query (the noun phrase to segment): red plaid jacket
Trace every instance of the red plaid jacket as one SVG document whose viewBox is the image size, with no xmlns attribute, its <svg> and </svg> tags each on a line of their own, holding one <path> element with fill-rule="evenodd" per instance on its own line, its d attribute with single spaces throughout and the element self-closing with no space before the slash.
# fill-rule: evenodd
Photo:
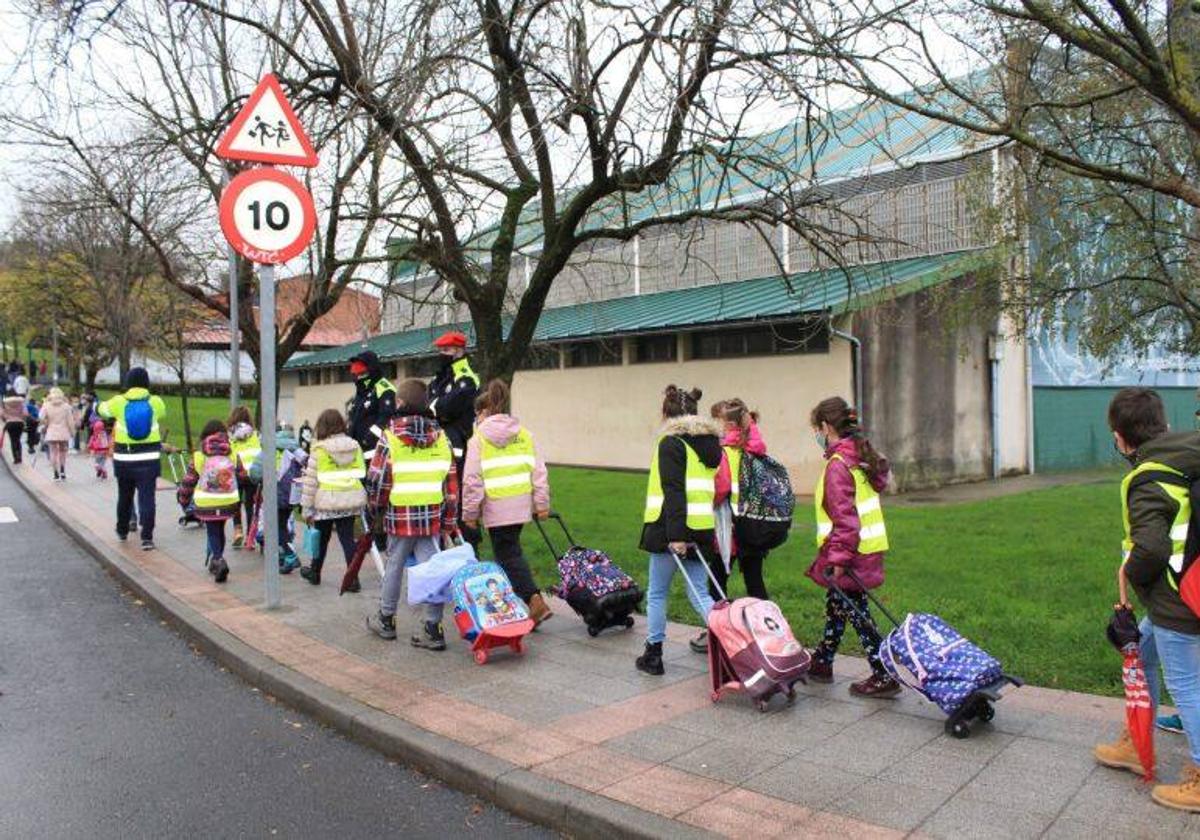
<svg viewBox="0 0 1200 840">
<path fill-rule="evenodd" d="M 443 500 L 441 504 L 396 507 L 389 502 L 392 483 L 390 451 L 386 435 L 380 438 L 368 468 L 366 484 L 370 505 L 373 511 L 384 511 L 384 531 L 390 535 L 407 537 L 418 536 L 438 536 L 443 533 L 454 533 L 458 531 L 459 488 L 456 470 L 451 468 L 443 485 Z M 400 438 L 410 437 L 414 434 L 436 437 L 442 432 L 433 419 L 416 416 L 397 416 L 392 418 L 388 429 Z"/>
</svg>

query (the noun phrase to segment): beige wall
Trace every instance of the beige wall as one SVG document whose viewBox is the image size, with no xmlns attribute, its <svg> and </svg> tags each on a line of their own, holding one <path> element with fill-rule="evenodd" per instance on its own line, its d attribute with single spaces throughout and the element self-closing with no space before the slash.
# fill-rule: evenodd
<svg viewBox="0 0 1200 840">
<path fill-rule="evenodd" d="M 761 427 L 771 453 L 791 470 L 798 493 L 808 494 L 816 480 L 822 458 L 807 422 L 808 411 L 819 400 L 834 393 L 850 393 L 850 355 L 844 343 L 833 343 L 830 353 L 519 372 L 514 379 L 514 413 L 531 429 L 545 458 L 552 463 L 646 469 L 660 419 L 661 393 L 668 383 L 703 389 L 702 410 L 718 399 L 739 396 L 761 414 Z M 284 374 L 281 390 L 284 397 L 292 396 L 292 421 L 298 426 L 307 418 L 311 424 L 325 407 L 343 408 L 354 392 L 352 383 L 299 387 L 295 372 Z"/>
<path fill-rule="evenodd" d="M 999 433 L 1000 465 L 1002 474 L 1029 472 L 1030 408 L 1029 370 L 1027 364 L 1027 345 L 1015 324 L 1008 317 L 1001 320 L 1001 329 L 1004 335 L 1001 345 L 1003 354 L 999 364 Z"/>
</svg>

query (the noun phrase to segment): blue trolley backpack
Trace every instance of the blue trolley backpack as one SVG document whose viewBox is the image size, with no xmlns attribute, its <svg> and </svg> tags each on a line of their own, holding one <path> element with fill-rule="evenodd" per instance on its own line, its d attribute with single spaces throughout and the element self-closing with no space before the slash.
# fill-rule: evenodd
<svg viewBox="0 0 1200 840">
<path fill-rule="evenodd" d="M 533 630 L 534 625 L 525 603 L 516 595 L 504 570 L 496 562 L 486 561 L 468 564 L 458 571 L 450 581 L 455 605 L 454 616 L 456 626 L 463 639 L 469 642 L 477 664 L 486 664 L 491 648 L 508 646 L 515 654 L 523 653 L 523 638 Z"/>
</svg>

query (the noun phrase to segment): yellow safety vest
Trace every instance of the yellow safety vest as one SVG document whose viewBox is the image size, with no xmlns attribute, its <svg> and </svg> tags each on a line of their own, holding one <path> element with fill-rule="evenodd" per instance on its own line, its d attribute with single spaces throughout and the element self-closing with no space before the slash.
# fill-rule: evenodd
<svg viewBox="0 0 1200 840">
<path fill-rule="evenodd" d="M 1178 575 L 1182 574 L 1185 555 L 1185 549 L 1191 515 L 1191 508 L 1188 488 L 1163 482 L 1155 482 L 1177 505 L 1177 511 L 1171 526 L 1172 553 L 1169 562 L 1168 581 L 1171 586 L 1178 591 Z M 1131 526 L 1129 518 L 1128 499 L 1130 484 L 1137 475 L 1150 471 L 1160 471 L 1183 477 L 1184 473 L 1160 463 L 1148 461 L 1137 466 L 1126 475 L 1121 484 L 1121 497 L 1124 538 L 1122 544 L 1122 563 L 1128 560 L 1134 544 L 1131 535 Z"/>
<path fill-rule="evenodd" d="M 366 474 L 365 461 L 361 450 L 355 452 L 354 459 L 350 465 L 339 465 L 323 447 L 317 446 L 316 451 L 316 470 L 318 486 L 321 490 L 333 492 L 350 492 L 362 487 L 361 483 Z"/>
<path fill-rule="evenodd" d="M 102 417 L 115 419 L 113 439 L 115 445 L 113 457 L 115 461 L 129 462 L 136 461 L 154 461 L 159 460 L 162 440 L 159 419 L 165 415 L 165 406 L 160 397 L 153 395 L 145 388 L 134 387 L 99 404 L 97 411 Z M 131 437 L 125 424 L 125 408 L 128 403 L 136 400 L 148 400 L 152 413 L 151 432 L 143 439 L 135 440 Z"/>
<path fill-rule="evenodd" d="M 532 435 L 523 426 L 517 435 L 503 447 L 498 447 L 481 434 L 481 471 L 486 497 L 493 499 L 501 499 L 533 494 L 532 474 L 535 464 L 535 453 Z"/>
<path fill-rule="evenodd" d="M 451 449 L 445 435 L 440 435 L 435 444 L 424 448 L 409 446 L 389 430 L 384 432 L 389 448 L 392 480 L 389 502 L 394 507 L 404 507 L 440 504 L 444 498 L 444 483 L 453 465 Z"/>
<path fill-rule="evenodd" d="M 225 493 L 205 491 L 198 482 L 194 492 L 193 502 L 198 509 L 214 509 L 226 507 L 236 507 L 239 503 L 239 494 L 237 486 L 236 475 L 232 477 L 232 490 Z M 201 452 L 195 452 L 193 456 L 193 464 L 198 475 L 202 477 L 209 456 Z M 233 465 L 233 459 L 229 460 Z"/>
<path fill-rule="evenodd" d="M 260 439 L 256 431 L 244 440 L 230 440 L 231 453 L 235 461 L 240 463 L 243 469 L 249 472 L 252 465 L 260 459 L 262 450 Z"/>
<path fill-rule="evenodd" d="M 472 380 L 477 388 L 480 383 L 480 378 L 472 369 L 469 359 L 465 356 L 452 363 L 451 368 L 454 380 L 461 378 L 467 378 Z"/>
<path fill-rule="evenodd" d="M 729 499 L 732 511 L 735 516 L 740 514 L 740 470 L 743 452 L 741 448 L 732 446 L 723 447 L 729 466 L 731 485 Z"/>
<path fill-rule="evenodd" d="M 855 505 L 860 524 L 858 554 L 871 554 L 887 551 L 889 546 L 880 497 L 868 480 L 864 471 L 860 466 L 847 464 L 855 483 Z M 833 530 L 833 522 L 824 509 L 825 470 L 823 470 L 815 492 L 815 507 L 817 523 L 816 543 L 819 548 L 827 541 Z M 840 454 L 834 454 L 826 464 L 826 471 L 830 462 L 837 460 L 847 463 Z"/>
<path fill-rule="evenodd" d="M 375 384 L 374 389 L 376 397 L 382 397 L 385 393 L 390 391 L 394 392 L 395 390 L 394 386 L 385 378 L 380 378 Z"/>
<path fill-rule="evenodd" d="M 686 454 L 685 478 L 686 518 L 687 527 L 694 531 L 712 530 L 715 526 L 713 507 L 715 492 L 715 479 L 717 468 L 710 468 L 702 462 L 696 452 L 684 441 L 680 439 Z M 659 469 L 658 445 L 656 445 L 649 473 L 644 519 L 645 524 L 655 522 L 661 517 L 663 503 L 663 491 Z"/>
</svg>

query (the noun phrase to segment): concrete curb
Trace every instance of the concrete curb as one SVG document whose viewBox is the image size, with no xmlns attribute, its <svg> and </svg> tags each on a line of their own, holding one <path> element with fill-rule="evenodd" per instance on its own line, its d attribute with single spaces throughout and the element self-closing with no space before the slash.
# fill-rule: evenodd
<svg viewBox="0 0 1200 840">
<path fill-rule="evenodd" d="M 44 500 L 6 458 L 0 456 L 7 470 L 24 492 L 52 519 L 120 583 L 150 605 L 198 649 L 236 675 L 293 708 L 339 730 L 348 737 L 468 793 L 478 795 L 522 817 L 575 837 L 708 838 L 714 834 L 542 776 L 519 766 L 414 725 L 359 702 L 281 664 L 217 626 L 170 592 L 113 548 L 95 540 Z"/>
</svg>

